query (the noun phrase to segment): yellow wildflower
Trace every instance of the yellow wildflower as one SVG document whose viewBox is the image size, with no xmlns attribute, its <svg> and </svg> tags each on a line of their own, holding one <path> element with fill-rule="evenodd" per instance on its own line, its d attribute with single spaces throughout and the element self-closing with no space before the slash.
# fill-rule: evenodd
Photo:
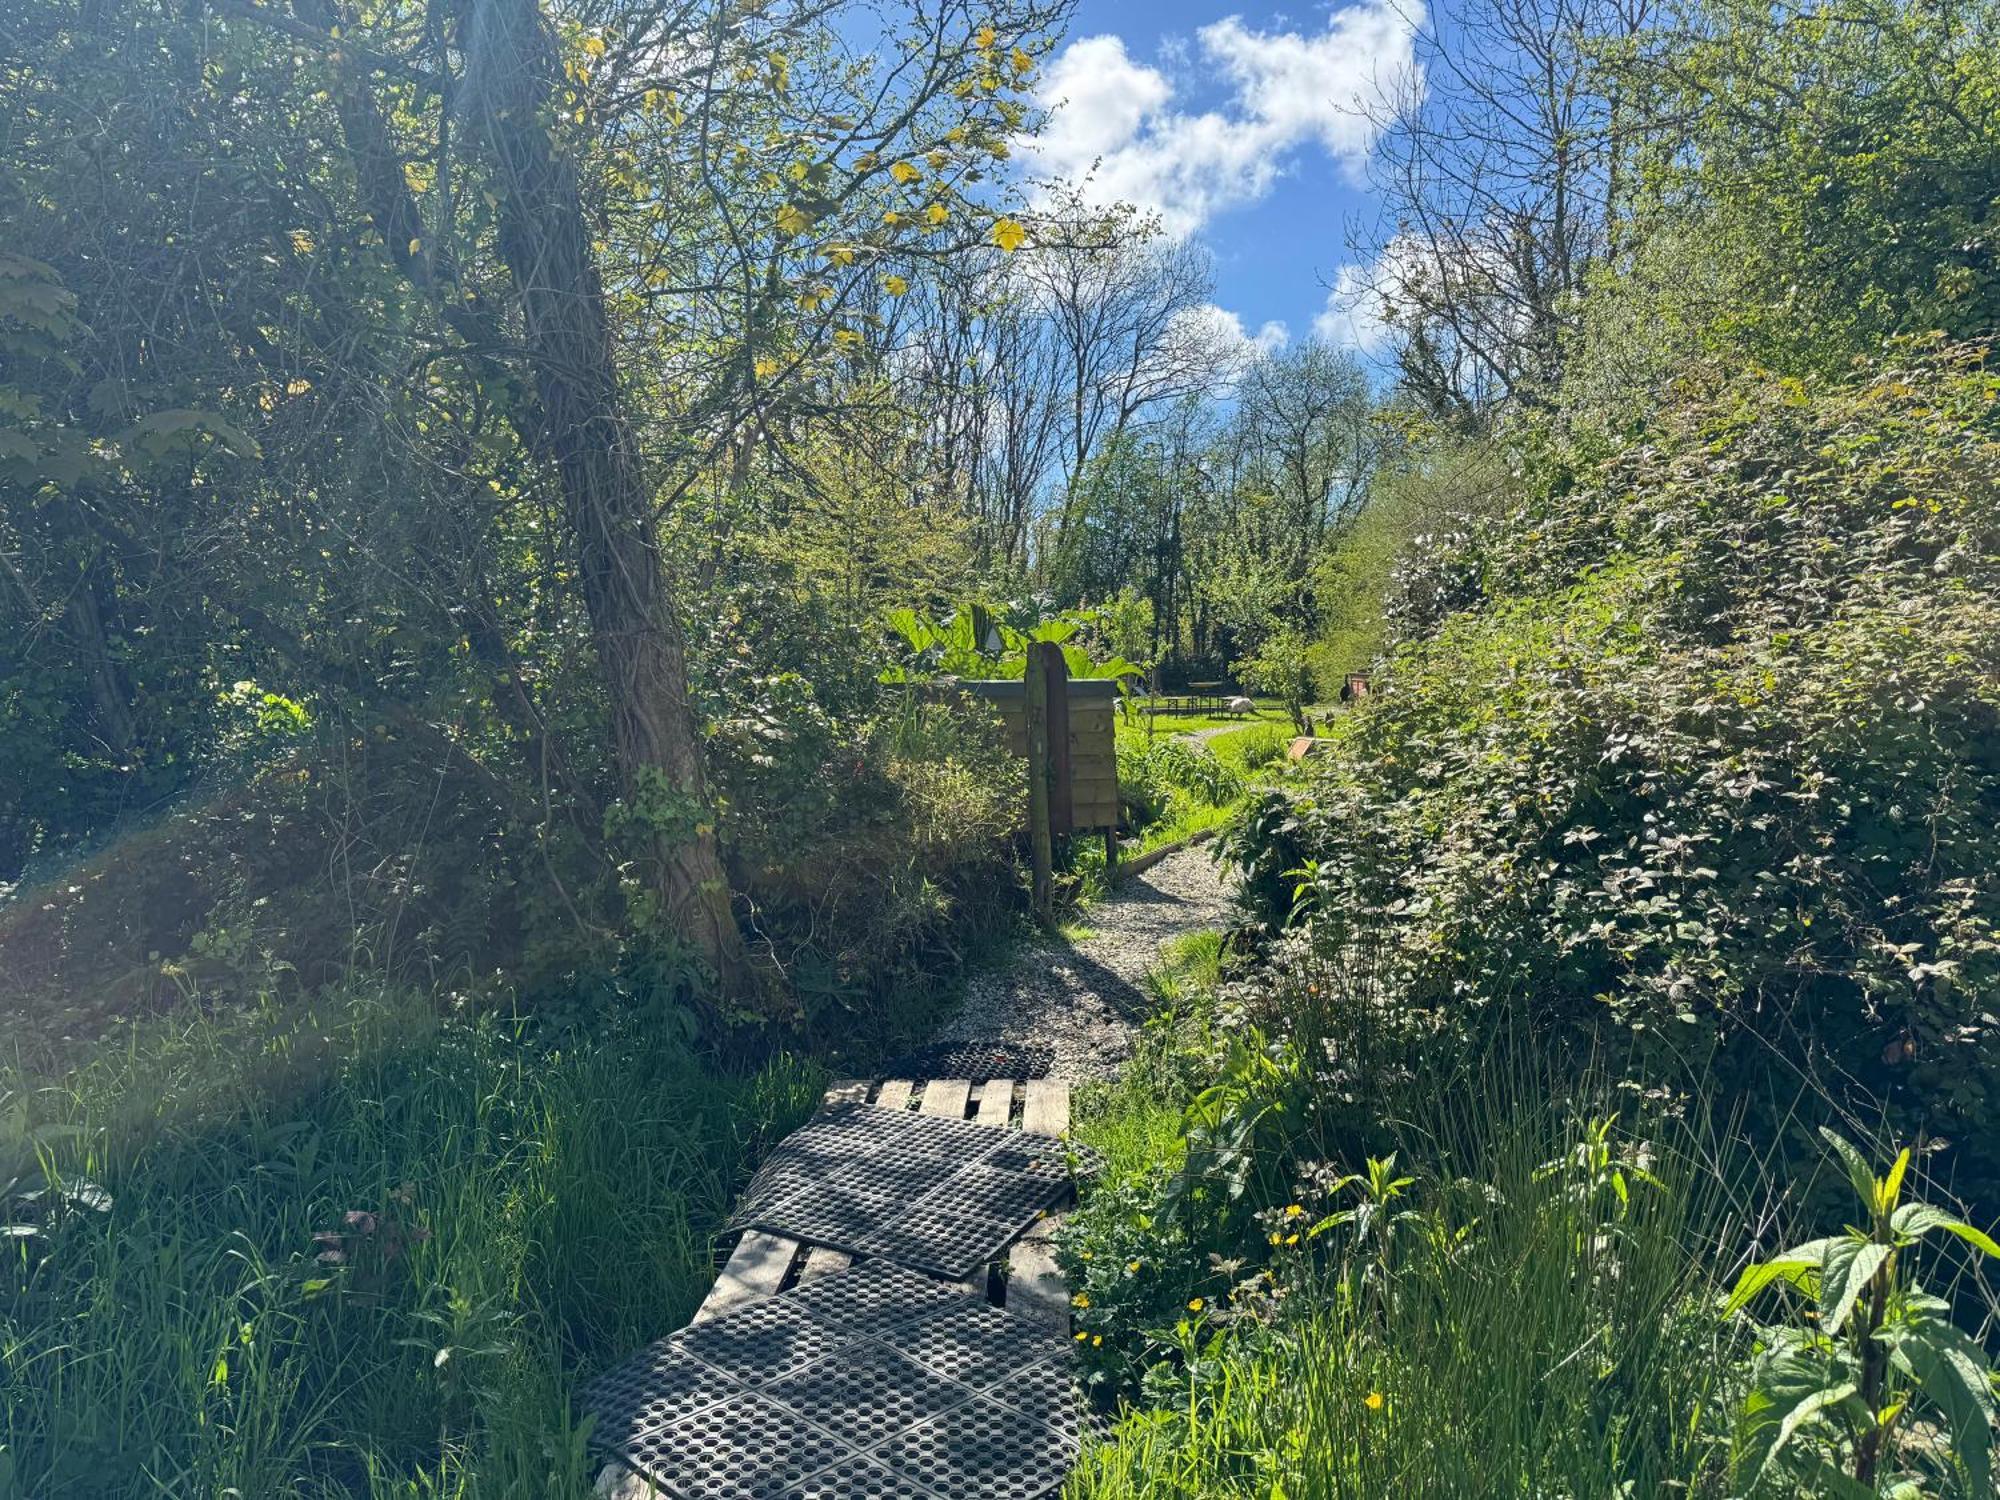
<svg viewBox="0 0 2000 1500">
<path fill-rule="evenodd" d="M 1384 1396 L 1378 1391 L 1371 1391 L 1364 1400 L 1364 1404 L 1369 1410 L 1380 1411 L 1384 1405 Z"/>
</svg>

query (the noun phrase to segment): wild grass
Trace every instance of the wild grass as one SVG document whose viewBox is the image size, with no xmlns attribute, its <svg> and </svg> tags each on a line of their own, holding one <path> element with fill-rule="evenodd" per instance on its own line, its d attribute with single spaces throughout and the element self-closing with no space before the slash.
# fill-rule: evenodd
<svg viewBox="0 0 2000 1500">
<path fill-rule="evenodd" d="M 1376 1500 L 1380 1497 L 1584 1497 L 1724 1494 L 1731 1390 L 1739 1389 L 1747 1337 L 1717 1314 L 1745 1229 L 1775 1197 L 1748 1149 L 1693 1118 L 1649 1116 L 1582 1065 L 1508 1048 L 1471 1061 L 1416 1054 L 1329 1072 L 1306 1050 L 1254 1036 L 1220 987 L 1228 957 L 1220 934 L 1198 933 L 1167 949 L 1148 986 L 1156 1007 L 1123 1078 L 1079 1094 L 1078 1133 L 1108 1158 L 1105 1182 L 1069 1223 L 1064 1263 L 1087 1299 L 1076 1316 L 1098 1391 L 1123 1403 L 1114 1434 L 1077 1467 L 1067 1500 Z M 1232 1177 L 1231 1151 L 1251 1159 Z"/>
<path fill-rule="evenodd" d="M 1182 1135 L 1183 1114 L 1202 1078 L 1189 1061 L 1205 1052 L 1209 999 L 1220 976 L 1224 936 L 1214 930 L 1201 930 L 1170 941 L 1144 982 L 1156 1009 L 1143 1031 L 1133 1058 L 1117 1082 L 1082 1084 L 1073 1102 L 1077 1133 L 1105 1157 L 1112 1176 L 1131 1176 L 1159 1166 L 1178 1167 L 1185 1145 Z"/>
<path fill-rule="evenodd" d="M 1261 773 L 1271 773 L 1286 766 L 1285 752 L 1295 733 L 1289 723 L 1277 724 L 1256 724 L 1212 737 L 1208 742 L 1210 751 L 1226 765 L 1246 777 L 1254 777 Z"/>
<path fill-rule="evenodd" d="M 186 1012 L 61 1081 L 9 1072 L 0 1085 L 0 1217 L 15 1227 L 0 1242 L 0 1497 L 136 1496 L 583 1497 L 592 1472 L 569 1396 L 586 1374 L 684 1321 L 713 1279 L 713 1234 L 759 1148 L 808 1113 L 822 1082 L 814 1068 L 782 1058 L 749 1077 L 719 1074 L 691 1055 L 662 1017 L 624 1013 L 560 1034 L 506 1016 L 440 1017 L 417 997 L 344 992 L 298 1007 L 219 1019 Z"/>
<path fill-rule="evenodd" d="M 1359 1233 L 1351 1219 L 1270 1253 L 1271 1282 L 1246 1265 L 1234 1292 L 1183 1304 L 1154 1337 L 1179 1352 L 1154 1370 L 1144 1399 L 1072 1476 L 1068 1500 L 1373 1499 L 1380 1497 L 1587 1497 L 1713 1493 L 1729 1451 L 1722 1395 L 1738 1339 L 1716 1316 L 1708 1234 L 1721 1211 L 1722 1188 L 1693 1152 L 1648 1142 L 1645 1167 L 1597 1152 L 1590 1121 L 1571 1106 L 1499 1085 L 1455 1098 L 1437 1097 L 1401 1127 L 1395 1174 L 1412 1180 L 1373 1208 Z M 1138 1089 L 1115 1108 L 1101 1107 L 1085 1129 L 1095 1142 L 1158 1134 L 1157 1105 Z M 1304 1218 L 1367 1201 L 1352 1187 Z M 1610 1182 L 1621 1171 L 1625 1203 Z"/>
</svg>

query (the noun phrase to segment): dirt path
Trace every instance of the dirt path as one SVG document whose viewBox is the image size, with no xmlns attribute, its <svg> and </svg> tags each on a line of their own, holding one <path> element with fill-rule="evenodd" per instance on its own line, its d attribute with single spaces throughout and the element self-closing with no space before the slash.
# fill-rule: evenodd
<svg viewBox="0 0 2000 1500">
<path fill-rule="evenodd" d="M 1113 1075 L 1130 1055 L 1133 1033 L 1151 1009 L 1141 983 L 1167 941 L 1188 933 L 1229 924 L 1234 904 L 1210 844 L 1180 851 L 1141 874 L 1121 882 L 1110 896 L 1090 909 L 1084 921 L 1090 935 L 1074 942 L 1054 938 L 1023 951 L 1005 968 L 972 977 L 960 1011 L 940 1034 L 945 1039 L 998 1038 L 1049 1043 L 1055 1050 L 1054 1076 L 1076 1081 Z"/>
</svg>

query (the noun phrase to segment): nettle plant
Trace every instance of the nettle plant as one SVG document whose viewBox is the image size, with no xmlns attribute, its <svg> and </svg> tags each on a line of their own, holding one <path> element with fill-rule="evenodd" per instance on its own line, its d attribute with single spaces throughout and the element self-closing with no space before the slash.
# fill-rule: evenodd
<svg viewBox="0 0 2000 1500">
<path fill-rule="evenodd" d="M 2000 1244 L 1973 1226 L 1929 1204 L 1901 1199 L 1911 1152 L 1903 1149 L 1885 1176 L 1877 1178 L 1858 1149 L 1830 1130 L 1820 1131 L 1846 1169 L 1867 1216 L 1865 1225 L 1798 1246 L 1744 1271 L 1725 1306 L 1724 1317 L 1735 1317 L 1766 1289 L 1783 1281 L 1805 1295 L 1800 1321 L 1756 1324 L 1758 1355 L 1736 1425 L 1733 1460 L 1737 1494 L 1802 1492 L 1828 1497 L 1894 1497 L 1899 1500 L 1942 1494 L 1993 1496 L 1995 1377 L 1983 1348 L 1952 1323 L 1950 1304 L 1922 1288 L 1912 1272 L 1911 1250 L 1931 1235 L 1954 1235 L 1981 1256 L 2000 1257 Z"/>
</svg>

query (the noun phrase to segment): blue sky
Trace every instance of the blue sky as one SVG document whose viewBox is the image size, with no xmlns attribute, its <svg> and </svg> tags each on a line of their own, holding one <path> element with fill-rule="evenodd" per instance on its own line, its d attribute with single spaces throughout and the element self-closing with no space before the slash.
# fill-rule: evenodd
<svg viewBox="0 0 2000 1500">
<path fill-rule="evenodd" d="M 1088 180 L 1091 195 L 1138 202 L 1159 212 L 1170 229 L 1206 244 L 1216 257 L 1216 304 L 1239 321 L 1246 336 L 1269 342 L 1313 333 L 1367 348 L 1379 333 L 1356 307 L 1351 270 L 1345 295 L 1338 291 L 1342 270 L 1351 261 L 1350 226 L 1375 222 L 1363 174 L 1375 136 L 1364 107 L 1410 70 L 1412 31 L 1424 13 L 1409 0 L 1370 0 L 1291 11 L 1197 0 L 1081 0 L 1070 32 L 1041 75 L 1041 98 L 1054 110 L 1033 164 L 1051 175 Z"/>
</svg>

